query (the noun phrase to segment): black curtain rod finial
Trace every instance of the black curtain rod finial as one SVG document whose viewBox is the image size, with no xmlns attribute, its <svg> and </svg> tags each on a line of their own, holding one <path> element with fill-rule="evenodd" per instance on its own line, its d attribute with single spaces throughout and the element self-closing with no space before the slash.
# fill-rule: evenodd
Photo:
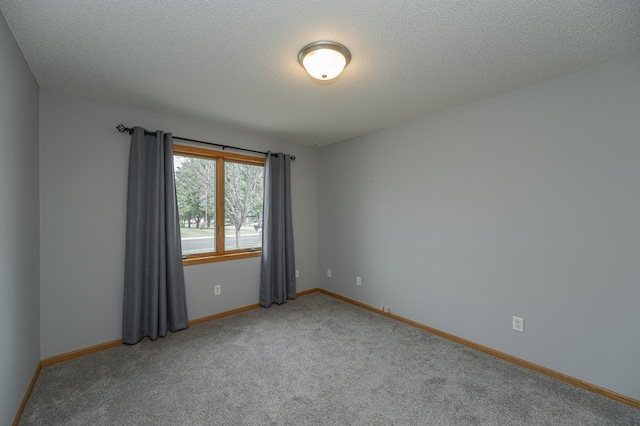
<svg viewBox="0 0 640 426">
<path fill-rule="evenodd" d="M 133 129 L 128 128 L 122 124 L 119 124 L 116 128 L 118 131 L 122 133 L 126 131 L 127 132 L 130 134 L 132 133 Z"/>
</svg>

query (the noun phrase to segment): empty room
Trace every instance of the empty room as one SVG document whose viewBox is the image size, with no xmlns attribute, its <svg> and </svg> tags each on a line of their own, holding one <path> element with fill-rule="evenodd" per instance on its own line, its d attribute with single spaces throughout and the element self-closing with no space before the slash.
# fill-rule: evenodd
<svg viewBox="0 0 640 426">
<path fill-rule="evenodd" d="M 0 424 L 22 425 L 640 425 L 640 4 L 637 0 L 515 1 L 269 1 L 0 1 Z"/>
</svg>

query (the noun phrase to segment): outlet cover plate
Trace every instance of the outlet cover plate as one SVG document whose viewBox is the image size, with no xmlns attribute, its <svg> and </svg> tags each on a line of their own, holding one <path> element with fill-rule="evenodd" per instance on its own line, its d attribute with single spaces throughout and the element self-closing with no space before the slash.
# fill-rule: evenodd
<svg viewBox="0 0 640 426">
<path fill-rule="evenodd" d="M 520 317 L 513 316 L 512 322 L 512 326 L 513 330 L 520 332 L 524 332 L 524 319 Z"/>
</svg>

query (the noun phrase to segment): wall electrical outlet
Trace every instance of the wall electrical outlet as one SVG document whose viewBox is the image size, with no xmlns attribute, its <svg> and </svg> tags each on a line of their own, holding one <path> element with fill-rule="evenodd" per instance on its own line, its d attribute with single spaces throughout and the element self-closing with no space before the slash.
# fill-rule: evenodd
<svg viewBox="0 0 640 426">
<path fill-rule="evenodd" d="M 331 269 L 327 269 L 327 277 L 331 278 L 332 277 L 332 273 Z"/>
<path fill-rule="evenodd" d="M 295 278 L 299 278 L 300 277 L 300 273 L 299 270 L 296 269 L 295 272 Z"/>
<path fill-rule="evenodd" d="M 361 286 L 362 285 L 361 278 L 362 277 L 356 277 L 356 284 L 357 286 Z"/>
<path fill-rule="evenodd" d="M 524 332 L 524 319 L 520 317 L 513 316 L 512 322 L 512 326 L 513 330 L 520 332 Z"/>
<path fill-rule="evenodd" d="M 214 286 L 214 295 L 217 296 L 221 294 L 221 285 L 218 285 Z"/>
</svg>

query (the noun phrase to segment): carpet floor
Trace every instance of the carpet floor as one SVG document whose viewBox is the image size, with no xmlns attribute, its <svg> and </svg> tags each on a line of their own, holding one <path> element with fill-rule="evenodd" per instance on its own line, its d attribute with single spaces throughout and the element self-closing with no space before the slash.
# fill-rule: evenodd
<svg viewBox="0 0 640 426">
<path fill-rule="evenodd" d="M 120 346 L 43 368 L 19 424 L 24 425 L 558 425 L 611 425 L 640 426 L 640 411 L 439 337 L 397 321 L 354 306 L 321 293 L 312 293 L 280 306 L 256 309 L 195 326 L 153 342 L 146 339 L 134 346 Z"/>
</svg>

